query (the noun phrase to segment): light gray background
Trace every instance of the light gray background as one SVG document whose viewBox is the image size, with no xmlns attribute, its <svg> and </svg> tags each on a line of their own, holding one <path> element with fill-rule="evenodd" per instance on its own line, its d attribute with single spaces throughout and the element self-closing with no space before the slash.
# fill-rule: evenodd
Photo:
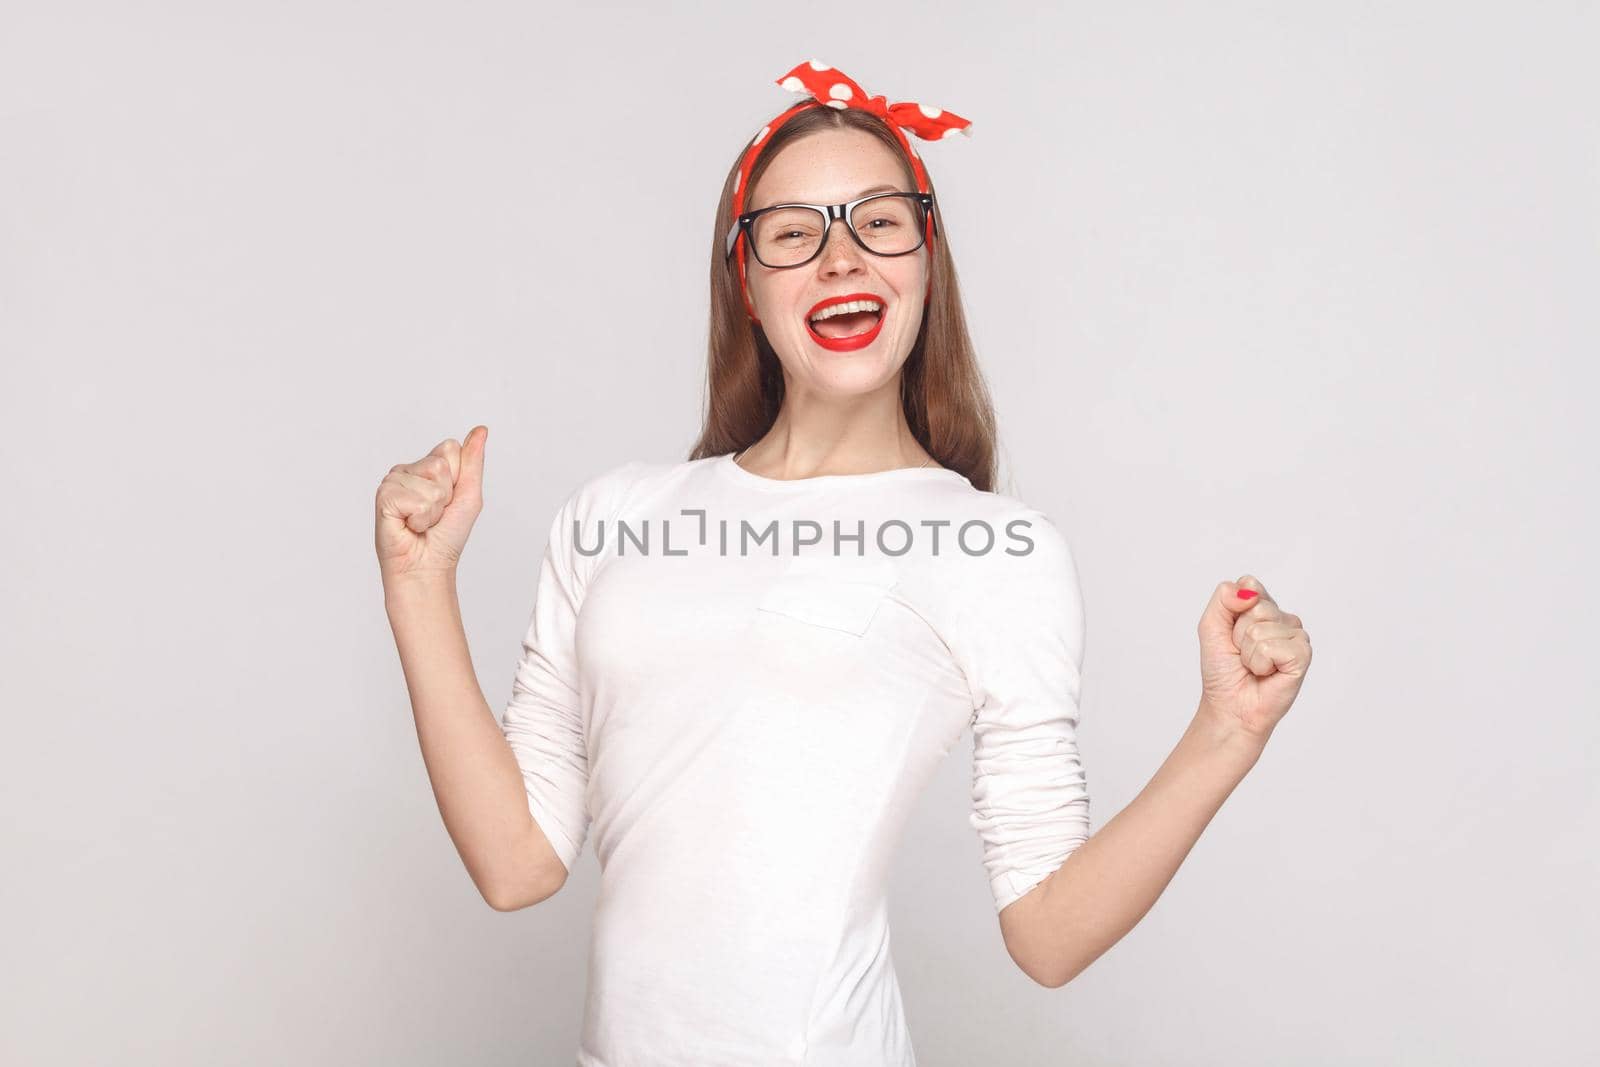
<svg viewBox="0 0 1600 1067">
<path fill-rule="evenodd" d="M 1594 5 L 1070 5 L 695 6 L 693 13 L 501 3 L 6 4 L 0 24 L 0 413 L 4 418 L 3 922 L 0 1057 L 8 1063 L 568 1064 L 577 1041 L 596 868 L 591 845 L 565 891 L 530 911 L 496 914 L 474 892 L 433 805 L 383 604 L 372 544 L 372 498 L 382 473 L 482 421 L 490 426 L 485 507 L 460 575 L 465 621 L 486 695 L 503 711 L 549 518 L 577 483 L 625 459 L 682 460 L 701 415 L 709 232 L 719 184 L 741 143 L 792 100 L 772 79 L 816 56 L 887 96 L 942 105 L 974 120 L 974 137 L 927 148 L 981 357 L 996 394 L 1012 491 L 1056 517 L 1076 549 L 1090 618 L 1082 736 L 1097 829 L 1136 795 L 1180 736 L 1198 697 L 1194 624 L 1215 582 L 1251 572 L 1308 625 L 1318 657 L 1301 699 L 1143 923 L 1066 988 L 1036 987 L 1005 956 L 967 816 L 970 734 L 925 797 L 893 870 L 894 954 L 923 1064 L 1576 1064 L 1595 1053 L 1596 705 L 1592 679 L 1597 237 L 1596 15 Z"/>
</svg>

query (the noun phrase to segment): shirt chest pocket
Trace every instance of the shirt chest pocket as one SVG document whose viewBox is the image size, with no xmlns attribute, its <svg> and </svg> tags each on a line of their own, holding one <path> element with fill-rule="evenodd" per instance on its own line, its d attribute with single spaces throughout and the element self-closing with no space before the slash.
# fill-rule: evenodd
<svg viewBox="0 0 1600 1067">
<path fill-rule="evenodd" d="M 895 569 L 887 560 L 842 557 L 796 557 L 762 594 L 757 606 L 760 613 L 858 636 L 866 633 L 886 596 L 897 580 Z"/>
</svg>

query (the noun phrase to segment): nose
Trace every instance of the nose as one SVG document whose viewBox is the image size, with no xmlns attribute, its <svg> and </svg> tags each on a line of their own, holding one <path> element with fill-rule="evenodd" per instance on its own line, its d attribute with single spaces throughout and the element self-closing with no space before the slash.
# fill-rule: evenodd
<svg viewBox="0 0 1600 1067">
<path fill-rule="evenodd" d="M 843 217 L 831 221 L 823 248 L 818 256 L 818 270 L 825 278 L 865 270 L 865 254 L 856 242 Z"/>
</svg>

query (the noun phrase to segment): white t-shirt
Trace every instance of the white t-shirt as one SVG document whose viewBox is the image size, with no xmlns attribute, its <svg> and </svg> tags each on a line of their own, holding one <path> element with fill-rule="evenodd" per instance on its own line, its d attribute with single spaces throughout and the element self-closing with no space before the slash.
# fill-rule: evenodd
<svg viewBox="0 0 1600 1067">
<path fill-rule="evenodd" d="M 1044 514 L 1007 495 L 977 491 L 959 472 L 933 467 L 783 481 L 752 474 L 726 455 L 681 463 L 626 462 L 580 485 L 555 515 L 503 728 L 522 771 L 532 814 L 570 870 L 591 832 L 601 871 L 578 1067 L 752 1067 L 771 1064 L 914 1065 L 886 924 L 886 869 L 901 829 L 929 778 L 968 725 L 975 731 L 971 816 L 997 911 L 1052 873 L 1089 835 L 1087 786 L 1075 743 L 1085 624 L 1077 575 L 1067 541 Z"/>
</svg>

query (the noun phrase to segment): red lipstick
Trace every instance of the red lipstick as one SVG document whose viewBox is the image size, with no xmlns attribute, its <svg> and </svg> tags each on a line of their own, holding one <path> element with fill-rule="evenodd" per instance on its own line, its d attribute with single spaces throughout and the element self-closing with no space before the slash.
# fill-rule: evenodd
<svg viewBox="0 0 1600 1067">
<path fill-rule="evenodd" d="M 887 317 L 887 301 L 876 294 L 863 292 L 828 298 L 815 305 L 806 313 L 805 320 L 806 329 L 813 342 L 828 350 L 840 352 L 857 350 L 871 344 L 879 334 Z M 832 338 L 821 336 L 811 327 L 811 320 L 818 312 L 836 304 L 852 302 L 859 300 L 870 300 L 880 305 L 879 319 L 871 329 L 863 333 L 846 337 Z"/>
</svg>

